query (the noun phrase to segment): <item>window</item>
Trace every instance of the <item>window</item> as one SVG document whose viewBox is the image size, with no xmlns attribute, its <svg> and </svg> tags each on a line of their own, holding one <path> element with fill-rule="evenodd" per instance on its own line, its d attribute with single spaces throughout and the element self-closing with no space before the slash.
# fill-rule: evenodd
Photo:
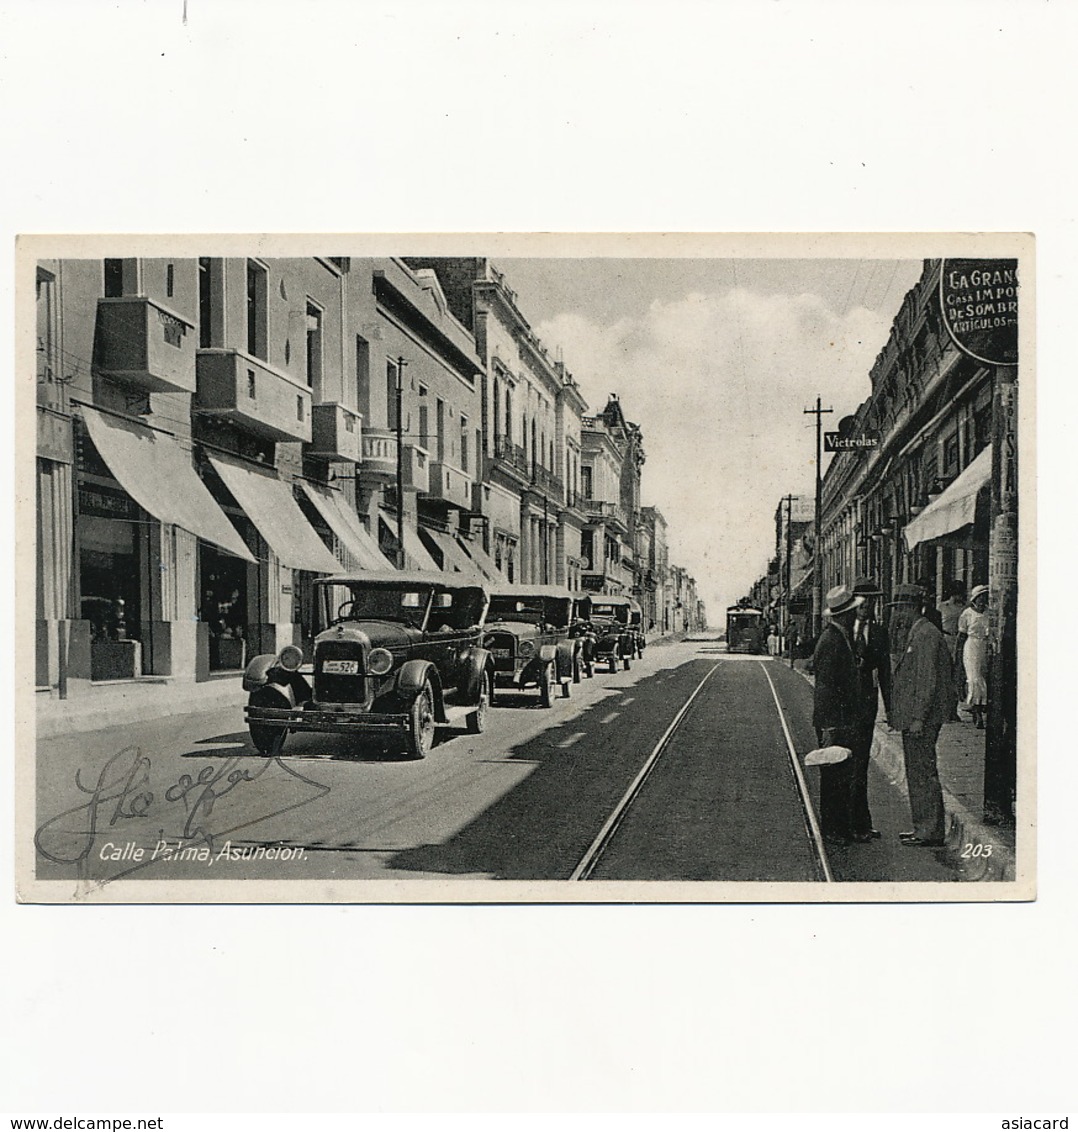
<svg viewBox="0 0 1078 1132">
<path fill-rule="evenodd" d="M 266 270 L 254 261 L 247 260 L 247 352 L 256 358 L 267 359 L 267 304 L 268 274 Z"/>
<path fill-rule="evenodd" d="M 249 398 L 256 398 L 256 375 L 254 370 L 247 369 L 247 393 Z"/>
<path fill-rule="evenodd" d="M 175 277 L 174 264 L 170 263 L 166 267 L 166 297 L 174 297 L 174 291 Z"/>
<path fill-rule="evenodd" d="M 436 456 L 438 462 L 443 462 L 445 458 L 445 404 L 443 400 L 439 398 L 436 401 L 436 427 L 437 431 L 436 442 L 437 451 Z"/>
<path fill-rule="evenodd" d="M 496 377 L 492 382 L 493 411 L 492 412 L 493 430 L 496 437 L 501 424 L 500 403 L 500 383 Z"/>
<path fill-rule="evenodd" d="M 957 430 L 944 439 L 942 447 L 942 475 L 947 476 L 957 475 L 959 468 L 959 436 Z"/>
<path fill-rule="evenodd" d="M 304 420 L 304 401 L 302 395 L 297 395 L 296 401 L 297 403 L 297 420 L 302 421 Z"/>
<path fill-rule="evenodd" d="M 306 306 L 306 375 L 308 388 L 321 390 L 323 354 L 322 309 L 308 299 Z"/>
<path fill-rule="evenodd" d="M 583 530 L 581 533 L 581 556 L 584 561 L 584 568 L 588 570 L 593 570 L 594 538 L 594 532 L 591 530 Z"/>
<path fill-rule="evenodd" d="M 356 407 L 360 406 L 360 392 L 368 393 L 370 378 L 370 349 L 369 342 L 362 337 L 357 335 L 356 342 L 356 391 L 355 396 L 351 404 Z"/>
<path fill-rule="evenodd" d="M 397 409 L 397 387 L 399 368 L 396 361 L 388 359 L 386 365 L 387 428 L 394 429 L 398 428 Z"/>
<path fill-rule="evenodd" d="M 55 277 L 48 272 L 38 268 L 36 282 L 37 378 L 38 382 L 50 382 L 55 379 L 56 347 L 55 320 L 56 316 L 55 297 Z"/>
<path fill-rule="evenodd" d="M 505 437 L 507 442 L 512 442 L 512 396 L 511 392 L 507 387 L 505 395 Z"/>
<path fill-rule="evenodd" d="M 123 259 L 104 259 L 104 297 L 109 298 L 121 297 L 123 293 Z"/>
<path fill-rule="evenodd" d="M 213 299 L 211 287 L 211 261 L 209 257 L 200 257 L 198 261 L 199 340 L 199 347 L 204 349 L 210 347 L 212 342 L 211 331 L 211 324 L 213 312 Z"/>
<path fill-rule="evenodd" d="M 581 488 L 584 499 L 593 499 L 593 469 L 589 466 L 581 466 L 580 470 Z"/>
</svg>

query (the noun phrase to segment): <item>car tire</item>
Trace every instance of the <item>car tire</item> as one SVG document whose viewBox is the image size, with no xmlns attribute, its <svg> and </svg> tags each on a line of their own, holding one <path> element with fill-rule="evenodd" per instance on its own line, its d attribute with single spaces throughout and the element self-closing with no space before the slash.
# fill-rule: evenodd
<svg viewBox="0 0 1078 1132">
<path fill-rule="evenodd" d="M 561 681 L 561 692 L 562 698 L 570 699 L 573 680 L 571 678 Z"/>
<path fill-rule="evenodd" d="M 574 684 L 580 684 L 582 681 L 582 670 L 580 654 L 579 653 L 574 656 L 573 663 L 573 677 L 572 679 Z"/>
<path fill-rule="evenodd" d="M 583 665 L 584 674 L 591 680 L 595 674 L 595 666 L 592 660 L 585 658 Z"/>
<path fill-rule="evenodd" d="M 539 684 L 540 706 L 544 708 L 552 708 L 554 697 L 554 685 L 556 681 L 555 665 L 549 662 L 543 669 Z"/>
<path fill-rule="evenodd" d="M 472 734 L 480 734 L 485 730 L 488 711 L 492 702 L 493 678 L 485 674 L 482 679 L 478 703 L 475 711 L 467 716 L 467 731 Z"/>
<path fill-rule="evenodd" d="M 251 725 L 249 729 L 253 745 L 264 756 L 275 756 L 281 754 L 288 732 L 286 728 L 256 725 Z"/>
<path fill-rule="evenodd" d="M 405 739 L 406 753 L 413 759 L 423 759 L 429 752 L 434 744 L 436 726 L 433 691 L 428 680 L 412 702 L 408 715 L 408 723 Z"/>
<path fill-rule="evenodd" d="M 627 671 L 631 668 L 631 660 L 630 655 L 627 653 L 622 657 L 623 669 Z"/>
</svg>

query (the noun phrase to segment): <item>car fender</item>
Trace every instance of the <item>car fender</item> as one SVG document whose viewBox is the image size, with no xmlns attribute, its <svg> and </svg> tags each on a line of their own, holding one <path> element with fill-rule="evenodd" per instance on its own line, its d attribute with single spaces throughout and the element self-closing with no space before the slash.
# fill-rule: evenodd
<svg viewBox="0 0 1078 1132">
<path fill-rule="evenodd" d="M 440 722 L 445 722 L 445 712 L 441 681 L 436 666 L 429 661 L 421 660 L 409 660 L 401 667 L 396 677 L 396 693 L 403 702 L 410 705 L 422 689 L 425 683 L 429 681 L 433 690 L 435 702 L 434 707 L 436 719 Z"/>
<path fill-rule="evenodd" d="M 579 650 L 579 642 L 568 640 L 560 642 L 556 647 L 558 678 L 572 678 L 576 656 Z"/>
<path fill-rule="evenodd" d="M 465 673 L 463 681 L 464 695 L 468 704 L 478 703 L 480 690 L 484 679 L 492 679 L 495 670 L 495 666 L 493 658 L 489 651 L 480 647 L 472 647 L 465 651 L 462 657 L 462 663 Z"/>
<path fill-rule="evenodd" d="M 538 659 L 541 664 L 546 664 L 556 661 L 557 649 L 555 645 L 547 644 L 541 646 L 538 655 Z"/>
<path fill-rule="evenodd" d="M 253 658 L 248 662 L 243 676 L 242 685 L 244 691 L 251 692 L 257 688 L 266 685 L 269 681 L 269 670 L 276 664 L 277 658 L 276 654 L 261 654 Z"/>
</svg>

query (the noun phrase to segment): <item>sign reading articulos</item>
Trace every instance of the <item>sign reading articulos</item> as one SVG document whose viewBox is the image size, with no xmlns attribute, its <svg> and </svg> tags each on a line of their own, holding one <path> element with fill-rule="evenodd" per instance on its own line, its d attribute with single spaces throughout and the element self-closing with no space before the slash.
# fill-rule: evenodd
<svg viewBox="0 0 1078 1132">
<path fill-rule="evenodd" d="M 940 294 L 941 311 L 948 331 L 958 347 L 973 358 L 994 365 L 1018 365 L 1018 292 L 1017 259 L 945 259 L 941 267 Z"/>
</svg>

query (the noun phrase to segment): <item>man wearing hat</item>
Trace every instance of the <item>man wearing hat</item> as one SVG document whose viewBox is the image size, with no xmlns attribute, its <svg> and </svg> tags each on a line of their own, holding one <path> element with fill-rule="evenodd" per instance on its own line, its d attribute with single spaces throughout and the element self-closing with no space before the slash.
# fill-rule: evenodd
<svg viewBox="0 0 1078 1132">
<path fill-rule="evenodd" d="M 867 842 L 882 836 L 873 826 L 868 801 L 868 768 L 876 718 L 881 694 L 886 714 L 890 714 L 891 692 L 891 671 L 890 648 L 886 629 L 875 620 L 875 605 L 882 592 L 870 577 L 859 577 L 854 585 L 853 592 L 858 601 L 852 637 L 857 669 L 858 689 L 858 718 L 851 744 L 850 790 L 851 837 L 854 841 Z"/>
<path fill-rule="evenodd" d="M 813 656 L 815 680 L 813 723 L 822 747 L 837 745 L 852 748 L 859 721 L 860 695 L 853 641 L 853 629 L 859 600 L 849 587 L 840 584 L 826 594 L 826 608 L 829 618 L 820 635 Z M 841 762 L 820 767 L 820 817 L 823 835 L 830 841 L 844 844 L 852 840 L 853 830 L 850 807 L 851 793 L 851 758 Z"/>
<path fill-rule="evenodd" d="M 953 694 L 951 657 L 943 634 L 924 614 L 925 592 L 920 586 L 900 585 L 895 588 L 890 629 L 893 669 L 890 724 L 902 733 L 907 783 L 914 830 L 898 835 L 905 846 L 943 846 L 945 833 L 942 793 L 938 777 L 936 744 L 942 724 L 951 706 Z"/>
</svg>

